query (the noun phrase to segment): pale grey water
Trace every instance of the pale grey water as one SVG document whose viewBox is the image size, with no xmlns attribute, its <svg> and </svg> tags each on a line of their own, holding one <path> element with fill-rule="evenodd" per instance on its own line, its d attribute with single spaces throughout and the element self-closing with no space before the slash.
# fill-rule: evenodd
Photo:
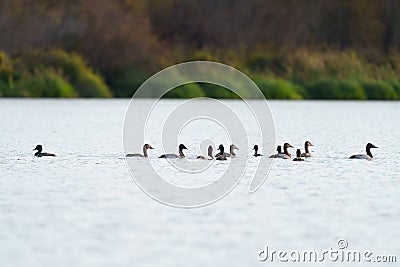
<svg viewBox="0 0 400 267">
<path fill-rule="evenodd" d="M 160 204 L 140 191 L 130 176 L 123 159 L 122 133 L 124 113 L 129 100 L 25 100 L 1 99 L 0 104 L 0 266 L 247 266 L 286 265 L 259 261 L 256 253 L 266 245 L 273 249 L 323 250 L 336 245 L 338 238 L 346 239 L 350 249 L 371 250 L 376 255 L 397 255 L 397 263 L 370 263 L 371 266 L 397 266 L 400 259 L 400 163 L 399 136 L 400 102 L 380 102 L 270 101 L 276 125 L 276 140 L 278 144 L 288 141 L 296 147 L 302 148 L 305 140 L 310 140 L 315 146 L 311 149 L 315 156 L 302 163 L 275 159 L 267 180 L 257 192 L 251 195 L 247 193 L 249 180 L 245 179 L 226 197 L 215 204 L 198 209 L 178 209 Z M 353 153 L 363 153 L 366 142 L 371 142 L 380 148 L 373 150 L 374 161 L 352 160 L 346 159 Z M 57 158 L 34 158 L 32 150 L 37 143 L 43 144 L 46 151 L 57 153 Z M 172 106 L 177 101 L 166 101 L 161 105 Z M 151 154 L 152 159 L 162 152 L 156 149 Z M 335 264 L 327 261 L 320 266 L 331 266 Z M 187 156 L 194 157 L 196 152 L 190 151 Z"/>
</svg>

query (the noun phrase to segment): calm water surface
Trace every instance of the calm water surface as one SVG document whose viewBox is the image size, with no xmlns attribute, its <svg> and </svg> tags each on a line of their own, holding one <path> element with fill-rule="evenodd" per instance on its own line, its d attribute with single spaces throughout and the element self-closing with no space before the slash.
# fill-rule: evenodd
<svg viewBox="0 0 400 267">
<path fill-rule="evenodd" d="M 0 107 L 0 266 L 240 266 L 269 266 L 277 264 L 257 261 L 257 252 L 266 245 L 275 250 L 322 250 L 336 246 L 337 239 L 346 239 L 351 250 L 370 250 L 379 255 L 396 255 L 400 262 L 400 159 L 399 140 L 400 102 L 353 102 L 271 101 L 270 105 L 274 116 L 276 129 L 276 143 L 289 142 L 296 147 L 302 148 L 305 140 L 310 140 L 314 145 L 312 151 L 315 156 L 302 163 L 275 159 L 267 180 L 255 194 L 248 195 L 249 179 L 245 177 L 231 194 L 213 205 L 193 210 L 178 209 L 160 204 L 140 191 L 130 176 L 123 158 L 122 132 L 124 115 L 129 100 L 23 100 L 1 99 Z M 348 160 L 350 154 L 363 153 L 368 141 L 380 148 L 373 150 L 374 161 Z M 40 142 L 47 151 L 58 154 L 57 158 L 35 158 L 31 150 Z M 171 107 L 177 101 L 164 101 L 160 106 Z M 162 151 L 155 149 L 150 156 L 154 160 Z M 396 266 L 396 264 L 369 263 L 373 266 Z M 198 151 L 190 150 L 187 157 L 195 157 Z M 244 149 L 240 149 L 238 157 L 246 157 Z M 319 265 L 330 266 L 335 265 L 327 261 Z M 215 166 L 223 171 L 224 163 Z M 190 130 L 185 137 L 191 140 Z"/>
</svg>

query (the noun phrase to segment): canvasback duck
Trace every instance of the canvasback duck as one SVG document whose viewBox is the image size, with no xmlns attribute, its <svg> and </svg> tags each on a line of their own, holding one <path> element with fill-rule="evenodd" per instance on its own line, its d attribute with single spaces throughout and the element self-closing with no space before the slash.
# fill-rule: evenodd
<svg viewBox="0 0 400 267">
<path fill-rule="evenodd" d="M 181 144 L 180 144 L 178 148 L 179 152 L 179 155 L 175 154 L 164 154 L 159 157 L 160 158 L 185 158 L 185 156 L 183 152 L 183 149 L 187 149 L 185 145 Z"/>
<path fill-rule="evenodd" d="M 369 142 L 366 146 L 366 154 L 359 154 L 353 155 L 349 158 L 352 159 L 361 159 L 372 160 L 373 158 L 373 156 L 371 152 L 371 148 L 379 148 L 374 145 L 370 143 Z"/>
</svg>

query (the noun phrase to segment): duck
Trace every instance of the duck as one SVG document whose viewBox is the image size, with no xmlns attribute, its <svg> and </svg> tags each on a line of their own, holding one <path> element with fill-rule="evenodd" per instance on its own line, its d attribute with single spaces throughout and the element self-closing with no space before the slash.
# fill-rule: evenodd
<svg viewBox="0 0 400 267">
<path fill-rule="evenodd" d="M 179 152 L 179 155 L 175 154 L 164 154 L 158 157 L 161 158 L 185 158 L 185 155 L 183 153 L 183 149 L 187 149 L 185 145 L 184 144 L 180 144 L 178 148 Z"/>
<path fill-rule="evenodd" d="M 55 157 L 56 155 L 52 153 L 50 153 L 42 152 L 43 148 L 42 145 L 38 145 L 31 151 L 36 151 L 34 150 L 38 151 L 33 155 L 37 157 L 50 156 Z"/>
<path fill-rule="evenodd" d="M 288 143 L 285 143 L 283 147 L 284 148 L 284 152 L 279 154 L 277 154 L 276 158 L 288 159 L 292 156 L 291 155 L 288 151 L 288 148 L 293 148 L 293 146 Z"/>
<path fill-rule="evenodd" d="M 218 150 L 220 151 L 217 155 L 219 156 L 216 156 L 216 160 L 227 160 L 227 159 L 224 152 L 224 146 L 221 144 L 220 143 Z"/>
<path fill-rule="evenodd" d="M 306 141 L 305 144 L 305 152 L 301 154 L 301 157 L 312 157 L 312 155 L 309 151 L 309 146 L 313 146 L 313 145 L 310 141 Z"/>
<path fill-rule="evenodd" d="M 212 160 L 213 158 L 213 147 L 210 145 L 208 148 L 208 153 L 207 157 L 203 156 L 198 156 L 197 159 L 205 159 Z"/>
<path fill-rule="evenodd" d="M 149 145 L 149 144 L 145 144 L 143 147 L 143 155 L 141 154 L 126 154 L 126 157 L 146 157 L 147 159 L 148 155 L 147 151 L 148 149 L 152 149 L 154 148 Z"/>
<path fill-rule="evenodd" d="M 359 154 L 353 155 L 349 158 L 352 159 L 361 159 L 372 160 L 373 158 L 373 156 L 371 152 L 371 148 L 379 148 L 374 145 L 370 143 L 369 142 L 366 146 L 366 155 L 364 154 Z"/>
<path fill-rule="evenodd" d="M 296 154 L 296 158 L 293 159 L 293 161 L 304 161 L 304 158 L 301 157 L 302 154 L 300 149 L 297 149 Z"/>
<path fill-rule="evenodd" d="M 235 157 L 236 155 L 235 151 L 233 150 L 237 149 L 235 150 L 239 150 L 239 149 L 236 145 L 232 144 L 230 146 L 230 154 L 229 152 L 228 157 Z"/>
<path fill-rule="evenodd" d="M 232 144 L 230 146 L 230 153 L 224 152 L 225 157 L 235 157 L 236 155 L 235 151 L 234 153 L 235 148 L 236 150 L 240 150 L 239 149 L 236 145 Z M 221 152 L 219 152 L 219 153 L 214 156 L 217 157 L 221 155 Z"/>
<path fill-rule="evenodd" d="M 255 152 L 253 156 L 258 157 L 259 156 L 263 156 L 263 155 L 258 153 L 258 145 L 254 145 L 253 149 Z"/>
<path fill-rule="evenodd" d="M 272 155 L 268 158 L 278 158 L 278 155 L 282 153 L 281 150 L 281 146 L 277 146 L 277 151 L 276 149 L 277 153 L 277 154 Z"/>
</svg>

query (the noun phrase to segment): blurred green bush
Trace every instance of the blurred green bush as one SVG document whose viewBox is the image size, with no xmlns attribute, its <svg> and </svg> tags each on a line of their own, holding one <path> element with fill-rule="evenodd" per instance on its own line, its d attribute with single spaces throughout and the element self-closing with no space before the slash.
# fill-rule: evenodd
<svg viewBox="0 0 400 267">
<path fill-rule="evenodd" d="M 307 91 L 310 99 L 332 99 L 355 100 L 360 100 L 367 99 L 363 89 L 360 84 L 355 81 L 342 81 L 335 78 L 327 77 L 318 80 L 309 84 L 305 85 Z"/>
<path fill-rule="evenodd" d="M 369 82 L 364 84 L 363 86 L 366 93 L 368 99 L 371 100 L 394 100 L 398 99 L 398 96 L 395 90 L 389 83 L 382 81 L 378 81 L 376 82 Z"/>
<path fill-rule="evenodd" d="M 26 74 L 18 80 L 8 93 L 9 96 L 18 97 L 39 97 L 62 98 L 73 98 L 78 96 L 77 92 L 74 90 L 73 86 L 60 75 L 54 71 L 47 70 L 43 71 L 36 70 L 33 74 Z"/>
<path fill-rule="evenodd" d="M 266 99 L 332 99 L 355 100 L 391 100 L 400 99 L 400 54 L 395 54 L 382 58 L 369 58 L 350 51 L 314 51 L 303 49 L 296 50 L 289 53 L 276 53 L 258 48 L 244 58 L 230 50 L 225 51 L 221 50 L 212 51 L 205 49 L 198 49 L 193 51 L 191 60 L 208 60 L 225 62 L 230 62 L 249 75 L 260 88 Z M 106 78 L 95 72 L 80 55 L 57 49 L 35 50 L 18 54 L 11 58 L 6 54 L 0 51 L 0 96 L 13 97 L 130 97 L 153 72 L 140 65 L 125 68 L 108 72 Z M 193 83 L 178 87 L 166 94 L 163 98 L 190 98 L 203 96 L 217 98 L 237 99 L 240 97 L 228 89 L 217 85 L 206 83 Z M 240 95 L 246 98 L 257 97 L 249 94 L 244 85 L 233 84 Z M 150 88 L 143 96 L 148 97 L 155 97 L 158 93 Z M 171 79 L 179 79 L 181 74 L 177 73 Z"/>
<path fill-rule="evenodd" d="M 16 59 L 16 65 L 21 72 L 26 73 L 33 73 L 39 69 L 41 73 L 47 71 L 51 72 L 54 70 L 72 85 L 79 97 L 90 97 L 103 98 L 112 96 L 111 92 L 101 76 L 95 73 L 79 55 L 75 53 L 68 53 L 65 51 L 57 49 L 51 50 L 38 50 L 25 53 Z M 25 76 L 20 77 L 24 78 Z"/>
<path fill-rule="evenodd" d="M 266 99 L 302 99 L 306 96 L 306 92 L 302 87 L 291 82 L 280 79 L 268 79 L 261 77 L 257 77 L 253 79 L 257 85 L 261 90 L 264 95 Z"/>
<path fill-rule="evenodd" d="M 163 96 L 163 98 L 190 98 L 203 97 L 205 96 L 204 92 L 201 87 L 198 83 L 188 83 L 190 84 L 186 84 L 176 87 Z"/>
</svg>

